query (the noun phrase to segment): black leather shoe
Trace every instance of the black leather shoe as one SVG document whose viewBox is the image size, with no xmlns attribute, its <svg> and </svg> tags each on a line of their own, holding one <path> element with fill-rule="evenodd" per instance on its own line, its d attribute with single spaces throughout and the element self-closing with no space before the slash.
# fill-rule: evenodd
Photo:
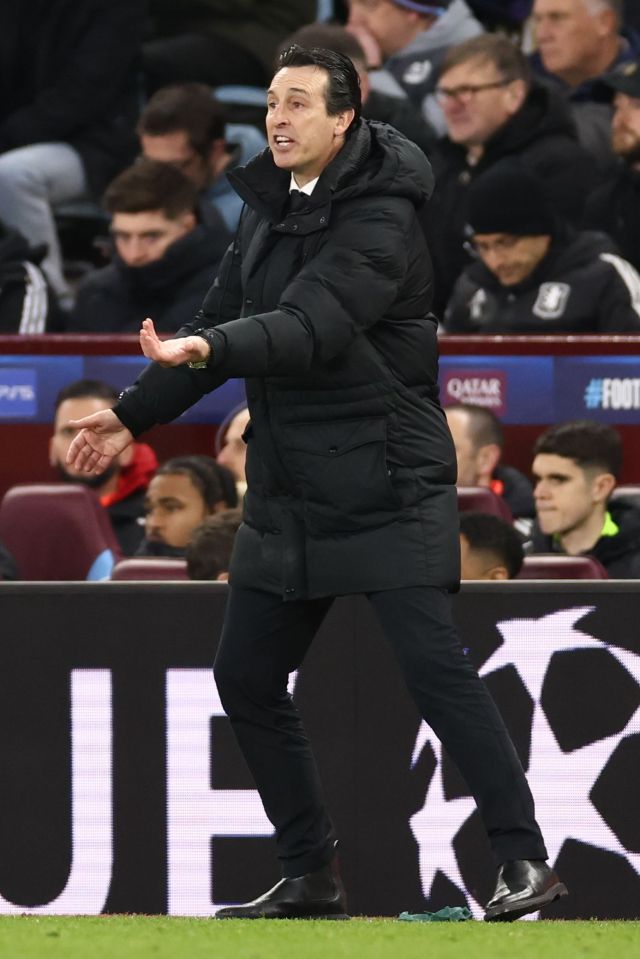
<svg viewBox="0 0 640 959">
<path fill-rule="evenodd" d="M 339 874 L 336 859 L 318 871 L 295 878 L 285 878 L 262 896 L 251 902 L 242 905 L 225 907 L 217 911 L 214 918 L 223 919 L 256 919 L 260 918 L 275 919 L 315 919 L 344 920 L 349 919 L 346 909 L 346 896 Z"/>
<path fill-rule="evenodd" d="M 556 873 L 542 860 L 515 860 L 506 862 L 499 869 L 496 888 L 493 896 L 486 906 L 485 921 L 512 921 L 530 913 L 535 912 L 557 899 L 568 894 L 565 885 L 561 883 Z"/>
</svg>

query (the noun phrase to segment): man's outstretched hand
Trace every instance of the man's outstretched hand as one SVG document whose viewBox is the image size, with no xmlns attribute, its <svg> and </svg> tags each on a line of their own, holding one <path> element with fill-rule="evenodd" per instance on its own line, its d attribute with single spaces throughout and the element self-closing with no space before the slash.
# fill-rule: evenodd
<svg viewBox="0 0 640 959">
<path fill-rule="evenodd" d="M 121 422 L 111 409 L 105 409 L 78 420 L 69 422 L 72 427 L 79 429 L 69 448 L 66 459 L 67 464 L 85 472 L 100 474 L 109 466 L 113 459 L 123 451 L 133 440 L 133 435 Z"/>
<path fill-rule="evenodd" d="M 189 336 L 181 338 L 162 340 L 158 337 L 152 320 L 148 318 L 143 321 L 139 336 L 141 348 L 145 356 L 164 367 L 169 367 L 181 365 L 192 362 L 199 362 L 207 360 L 210 354 L 210 346 L 201 336 Z"/>
</svg>

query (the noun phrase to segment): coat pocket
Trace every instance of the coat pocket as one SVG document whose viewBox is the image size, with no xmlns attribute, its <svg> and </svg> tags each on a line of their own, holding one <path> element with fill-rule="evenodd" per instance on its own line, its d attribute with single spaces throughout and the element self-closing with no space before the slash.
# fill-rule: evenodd
<svg viewBox="0 0 640 959">
<path fill-rule="evenodd" d="M 378 418 L 290 424 L 283 428 L 285 466 L 294 477 L 305 503 L 307 520 L 318 532 L 355 531 L 390 522 L 400 505 L 400 500 L 391 482 L 391 471 L 386 459 L 386 418 Z"/>
</svg>

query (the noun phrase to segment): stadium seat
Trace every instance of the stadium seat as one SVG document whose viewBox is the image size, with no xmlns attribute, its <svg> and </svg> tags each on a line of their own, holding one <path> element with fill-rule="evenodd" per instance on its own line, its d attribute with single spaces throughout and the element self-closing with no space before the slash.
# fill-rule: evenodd
<svg viewBox="0 0 640 959">
<path fill-rule="evenodd" d="M 610 497 L 613 500 L 623 499 L 631 503 L 636 507 L 640 507 L 640 485 L 630 485 L 621 485 L 615 488 Z"/>
<path fill-rule="evenodd" d="M 457 491 L 458 497 L 458 507 L 460 512 L 476 511 L 497 516 L 509 523 L 513 523 L 513 517 L 509 508 L 504 500 L 487 487 L 458 487 Z"/>
<path fill-rule="evenodd" d="M 61 484 L 34 484 L 14 486 L 7 491 L 0 505 L 0 538 L 15 558 L 22 579 L 32 581 L 61 581 L 96 580 L 108 578 L 119 555 L 119 547 L 106 512 L 93 491 L 84 485 Z"/>
<path fill-rule="evenodd" d="M 553 554 L 540 554 L 525 557 L 523 565 L 517 579 L 567 579 L 571 580 L 582 579 L 607 579 L 608 575 L 603 566 L 594 558 L 587 556 L 568 556 Z"/>
<path fill-rule="evenodd" d="M 115 565 L 111 574 L 111 579 L 119 581 L 128 580 L 184 580 L 188 579 L 186 560 L 178 558 L 144 557 L 134 557 L 122 560 Z"/>
</svg>

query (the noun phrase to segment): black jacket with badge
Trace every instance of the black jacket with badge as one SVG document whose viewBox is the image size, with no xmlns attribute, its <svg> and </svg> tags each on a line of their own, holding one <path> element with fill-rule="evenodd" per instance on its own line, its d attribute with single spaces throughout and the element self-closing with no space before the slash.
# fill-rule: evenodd
<svg viewBox="0 0 640 959">
<path fill-rule="evenodd" d="M 432 156 L 437 188 L 425 218 L 428 243 L 434 266 L 436 312 L 441 315 L 453 289 L 455 282 L 469 261 L 464 245 L 467 219 L 466 195 L 469 184 L 481 174 L 506 157 L 518 157 L 527 168 L 544 180 L 549 197 L 559 214 L 576 225 L 582 220 L 585 199 L 595 179 L 595 165 L 587 151 L 579 144 L 575 127 L 569 108 L 560 95 L 537 83 L 531 89 L 521 109 L 504 124 L 487 142 L 481 159 L 473 166 L 467 161 L 467 148 L 444 138 Z"/>
<path fill-rule="evenodd" d="M 640 579 L 640 509 L 630 502 L 623 499 L 610 500 L 607 508 L 613 521 L 619 528 L 619 532 L 612 536 L 602 536 L 590 550 L 585 551 L 585 555 L 590 555 L 600 562 L 612 579 Z M 533 553 L 563 553 L 556 537 L 543 535 L 536 522 L 532 535 Z"/>
<path fill-rule="evenodd" d="M 231 565 L 231 584 L 277 593 L 290 600 L 428 584 L 455 589 L 459 575 L 455 451 L 438 399 L 436 323 L 430 314 L 431 278 L 428 255 L 415 210 L 425 203 L 433 186 L 430 166 L 419 149 L 389 126 L 361 121 L 323 174 L 302 210 L 287 213 L 290 174 L 275 167 L 268 149 L 232 178 L 247 206 L 238 235 L 199 316 L 180 332 L 185 335 L 207 326 L 213 361 L 206 370 L 164 369 L 153 363 L 114 408 L 119 418 L 136 435 L 155 422 L 167 422 L 231 376 L 245 376 L 251 421 L 246 433 L 248 490 Z"/>
<path fill-rule="evenodd" d="M 632 266 L 616 254 L 608 237 L 599 233 L 581 232 L 554 241 L 548 254 L 523 282 L 509 287 L 503 286 L 482 262 L 478 261 L 464 271 L 457 283 L 445 313 L 444 326 L 448 333 L 525 334 L 615 333 L 640 332 L 640 277 Z"/>
<path fill-rule="evenodd" d="M 212 227 L 201 225 L 170 245 L 161 259 L 140 267 L 128 267 L 117 254 L 110 264 L 87 275 L 78 286 L 75 308 L 65 327 L 66 332 L 95 333 L 137 333 L 143 320 L 148 316 L 152 317 L 157 330 L 163 333 L 173 333 L 198 310 L 215 276 L 229 241 L 229 235 L 219 215 L 218 224 Z"/>
</svg>

